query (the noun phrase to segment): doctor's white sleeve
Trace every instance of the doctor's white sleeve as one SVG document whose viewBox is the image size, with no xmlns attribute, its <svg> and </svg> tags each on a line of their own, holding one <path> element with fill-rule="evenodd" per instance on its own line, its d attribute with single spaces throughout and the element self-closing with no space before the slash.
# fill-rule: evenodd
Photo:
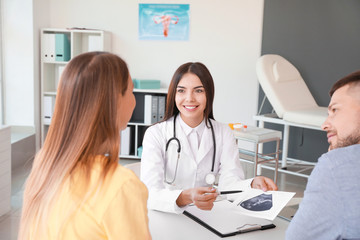
<svg viewBox="0 0 360 240">
<path fill-rule="evenodd" d="M 180 214 L 186 209 L 177 206 L 176 201 L 182 190 L 170 190 L 165 188 L 164 183 L 165 152 L 166 140 L 164 133 L 162 133 L 161 128 L 158 126 L 162 124 L 156 124 L 156 125 L 149 127 L 145 133 L 143 140 L 143 149 L 141 161 L 141 179 L 147 187 L 149 191 L 148 208 L 150 209 Z"/>
</svg>

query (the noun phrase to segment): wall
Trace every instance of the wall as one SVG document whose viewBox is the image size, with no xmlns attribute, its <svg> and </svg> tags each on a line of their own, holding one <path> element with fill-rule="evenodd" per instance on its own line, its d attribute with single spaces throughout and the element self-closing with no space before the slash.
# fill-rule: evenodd
<svg viewBox="0 0 360 240">
<path fill-rule="evenodd" d="M 253 123 L 252 116 L 256 113 L 258 88 L 255 72 L 255 63 L 260 54 L 263 7 L 263 0 L 230 0 L 226 1 L 216 0 L 211 1 L 199 0 L 191 0 L 184 2 L 190 4 L 190 40 L 169 42 L 161 41 L 138 41 L 138 3 L 154 3 L 154 1 L 116 0 L 104 0 L 100 2 L 95 0 L 79 0 L 75 1 L 67 0 L 59 1 L 49 0 L 50 21 L 47 27 L 57 28 L 80 27 L 103 29 L 112 32 L 113 52 L 118 54 L 127 61 L 133 78 L 143 78 L 158 79 L 162 81 L 163 87 L 167 87 L 176 68 L 187 61 L 200 61 L 207 65 L 214 78 L 216 89 L 214 112 L 216 119 L 225 122 L 235 122 L 242 121 L 246 123 Z M 167 0 L 169 1 L 156 1 L 156 3 L 179 3 L 179 1 Z"/>
<path fill-rule="evenodd" d="M 3 84 L 4 86 L 3 79 L 3 67 L 2 65 L 3 59 L 4 58 L 0 57 L 0 125 L 4 124 L 4 116 L 3 118 L 4 112 L 4 91 Z M 3 14 L 1 13 L 0 19 L 0 56 L 2 56 L 2 51 L 3 45 L 2 47 L 3 32 L 2 27 L 3 29 Z M 0 13 L 1 11 L 2 12 L 3 5 L 0 1 Z"/>
<path fill-rule="evenodd" d="M 13 159 L 14 166 L 19 166 L 35 154 L 35 143 L 39 149 L 40 139 L 38 135 L 36 141 L 32 135 L 35 131 L 40 127 L 40 105 L 39 96 L 40 84 L 39 80 L 40 76 L 40 52 L 39 29 L 49 24 L 48 11 L 49 13 L 49 6 L 46 0 L 1 0 L 2 28 L 3 71 L 4 115 L 3 123 L 12 126 L 12 141 L 14 145 L 11 153 L 17 157 Z"/>
<path fill-rule="evenodd" d="M 333 83 L 342 77 L 360 68 L 360 50 L 359 46 L 360 32 L 360 1 L 356 0 L 341 1 L 333 0 L 274 0 L 265 2 L 264 11 L 263 37 L 261 54 L 280 54 L 295 65 L 301 74 L 315 99 L 320 106 L 327 106 L 330 100 L 328 93 Z M 289 157 L 311 160 L 315 160 L 323 153 L 327 151 L 328 146 L 325 133 L 306 129 L 292 128 L 290 142 Z M 271 105 L 267 102 L 263 112 L 268 112 L 272 109 Z M 264 94 L 260 88 L 259 100 L 262 100 Z M 269 124 L 266 126 L 279 129 L 276 125 Z"/>
<path fill-rule="evenodd" d="M 34 88 L 35 117 L 34 122 L 35 122 L 36 138 L 36 150 L 39 150 L 41 144 L 40 129 L 40 87 L 40 45 L 40 29 L 43 28 L 48 27 L 50 23 L 50 9 L 48 0 L 33 0 L 33 23 L 34 55 L 34 84 L 33 82 Z"/>
<path fill-rule="evenodd" d="M 7 125 L 15 125 L 34 126 L 34 64 L 33 45 L 32 4 L 32 0 L 2 0 L 1 3 L 3 35 L 2 43 L 3 57 L 3 70 L 4 92 L 4 123 Z"/>
</svg>

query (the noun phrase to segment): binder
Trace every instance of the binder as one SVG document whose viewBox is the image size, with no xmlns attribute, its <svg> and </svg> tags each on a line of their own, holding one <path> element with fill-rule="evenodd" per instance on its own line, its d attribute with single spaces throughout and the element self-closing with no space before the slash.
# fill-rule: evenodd
<svg viewBox="0 0 360 240">
<path fill-rule="evenodd" d="M 57 68 L 57 72 L 55 82 L 55 90 L 57 90 L 59 82 L 61 78 L 63 72 L 65 68 L 65 64 L 64 66 L 60 66 Z"/>
<path fill-rule="evenodd" d="M 51 122 L 54 108 L 55 102 L 55 97 L 51 96 L 44 96 L 44 124 L 48 124 L 48 126 Z"/>
<path fill-rule="evenodd" d="M 158 99 L 159 97 L 158 104 L 158 118 L 157 120 L 158 122 L 163 120 L 164 119 L 165 109 L 165 105 L 166 99 L 165 101 L 165 96 L 159 96 Z"/>
<path fill-rule="evenodd" d="M 56 52 L 55 60 L 58 61 L 69 61 L 70 59 L 70 42 L 67 35 L 65 34 L 60 33 L 56 33 L 55 36 L 55 54 Z"/>
<path fill-rule="evenodd" d="M 123 155 L 130 155 L 130 127 L 126 127 L 123 131 L 121 131 L 120 148 L 120 154 Z"/>
<path fill-rule="evenodd" d="M 45 33 L 47 34 L 43 34 L 42 41 L 42 58 L 44 62 L 50 62 L 55 61 L 55 34 L 49 33 Z"/>
<path fill-rule="evenodd" d="M 88 50 L 89 52 L 96 51 L 102 51 L 103 49 L 102 44 L 102 40 L 101 36 L 95 35 L 89 35 L 88 38 Z"/>
<path fill-rule="evenodd" d="M 144 104 L 144 123 L 149 125 L 153 124 L 157 122 L 158 110 L 158 96 L 150 95 L 145 95 Z"/>
<path fill-rule="evenodd" d="M 258 230 L 264 230 L 273 228 L 277 227 L 270 221 L 265 219 L 252 217 L 237 213 L 232 207 L 230 202 L 226 200 L 214 202 L 214 208 L 210 211 L 201 210 L 194 206 L 189 206 L 183 214 L 190 218 L 201 225 L 217 235 L 222 238 L 227 237 Z"/>
<path fill-rule="evenodd" d="M 144 98 L 144 123 L 147 124 L 151 124 L 151 120 L 152 104 L 152 95 L 145 95 Z"/>
<path fill-rule="evenodd" d="M 157 96 L 152 96 L 152 105 L 151 120 L 151 124 L 153 124 L 157 122 L 158 118 L 158 105 L 159 97 Z"/>
</svg>

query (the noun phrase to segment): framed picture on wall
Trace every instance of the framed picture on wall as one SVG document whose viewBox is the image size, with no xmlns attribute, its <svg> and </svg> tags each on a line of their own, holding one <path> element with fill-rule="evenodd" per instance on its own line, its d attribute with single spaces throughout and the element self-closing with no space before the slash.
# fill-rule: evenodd
<svg viewBox="0 0 360 240">
<path fill-rule="evenodd" d="M 190 8 L 189 4 L 139 4 L 139 40 L 172 40 L 185 41 L 189 40 L 189 12 Z"/>
</svg>

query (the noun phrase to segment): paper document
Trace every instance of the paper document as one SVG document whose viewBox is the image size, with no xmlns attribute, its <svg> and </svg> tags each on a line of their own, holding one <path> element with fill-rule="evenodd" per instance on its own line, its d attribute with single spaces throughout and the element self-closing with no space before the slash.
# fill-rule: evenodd
<svg viewBox="0 0 360 240">
<path fill-rule="evenodd" d="M 274 220 L 275 218 L 295 194 L 294 192 L 273 191 L 269 191 L 265 192 L 261 190 L 257 189 L 250 189 L 238 194 L 236 200 L 232 204 L 233 209 L 239 213 L 254 217 L 267 219 L 270 220 Z"/>
</svg>

